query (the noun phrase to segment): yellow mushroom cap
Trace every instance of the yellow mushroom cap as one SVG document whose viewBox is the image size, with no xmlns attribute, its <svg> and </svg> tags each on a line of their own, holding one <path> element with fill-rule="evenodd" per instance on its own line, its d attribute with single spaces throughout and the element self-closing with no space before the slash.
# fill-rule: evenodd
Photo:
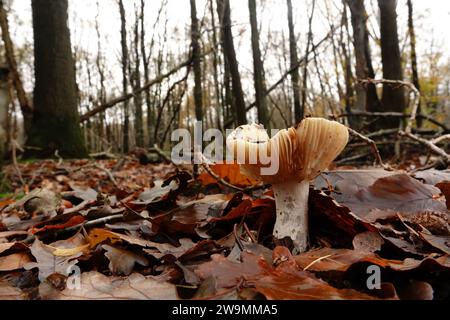
<svg viewBox="0 0 450 320">
<path fill-rule="evenodd" d="M 276 183 L 295 180 L 300 181 L 313 179 L 329 166 L 332 162 L 344 149 L 349 139 L 349 133 L 345 126 L 335 121 L 331 121 L 321 118 L 307 118 L 296 128 L 291 128 L 279 131 L 271 140 L 262 126 L 256 125 L 247 125 L 238 127 L 227 139 L 227 147 L 234 152 L 235 158 L 240 165 L 243 173 L 254 178 L 260 178 L 269 183 Z M 275 173 L 264 174 L 262 169 L 270 167 L 263 155 L 278 162 L 278 169 Z"/>
</svg>

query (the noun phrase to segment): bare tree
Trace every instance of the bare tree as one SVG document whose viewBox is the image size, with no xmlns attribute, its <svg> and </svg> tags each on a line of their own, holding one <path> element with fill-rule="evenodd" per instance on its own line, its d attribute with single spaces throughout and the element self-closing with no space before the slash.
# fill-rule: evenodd
<svg viewBox="0 0 450 320">
<path fill-rule="evenodd" d="M 300 120 L 304 117 L 305 113 L 307 94 L 308 65 L 309 59 L 310 47 L 312 43 L 313 40 L 312 25 L 314 14 L 316 1 L 312 0 L 312 5 L 311 12 L 309 17 L 308 26 L 309 24 L 308 31 L 307 42 L 305 54 L 305 61 L 303 69 L 302 88 L 302 96 L 300 112 Z"/>
<path fill-rule="evenodd" d="M 217 9 L 219 13 L 222 35 L 222 47 L 228 64 L 233 90 L 233 94 L 235 102 L 235 109 L 234 111 L 236 120 L 238 125 L 242 125 L 247 123 L 246 114 L 246 107 L 244 97 L 238 65 L 238 63 L 234 46 L 233 37 L 231 26 L 231 21 L 230 4 L 229 0 L 217 0 Z"/>
<path fill-rule="evenodd" d="M 203 102 L 202 79 L 201 52 L 200 43 L 200 33 L 195 0 L 190 0 L 191 14 L 191 40 L 192 52 L 194 75 L 194 91 L 195 109 L 195 113 L 197 121 L 203 121 Z"/>
<path fill-rule="evenodd" d="M 399 44 L 397 25 L 397 14 L 396 12 L 397 0 L 378 0 L 378 4 L 380 11 L 380 23 L 381 47 L 383 70 L 383 78 L 389 80 L 403 80 L 403 71 L 401 63 L 401 58 Z M 406 103 L 405 99 L 404 88 L 403 86 L 396 86 L 386 83 L 383 86 L 382 106 L 384 111 L 404 112 Z M 388 127 L 399 127 L 400 119 L 385 119 L 384 124 Z"/>
<path fill-rule="evenodd" d="M 356 75 L 357 79 L 361 79 L 373 78 L 375 76 L 370 53 L 369 35 L 366 22 L 367 16 L 363 1 L 355 0 L 346 0 L 351 12 L 351 17 L 353 32 L 353 44 L 355 52 L 356 64 Z M 356 87 L 356 101 L 354 106 L 356 111 L 366 111 L 373 112 L 378 110 L 379 101 L 375 85 L 373 83 L 366 86 L 361 83 L 357 82 Z"/>
<path fill-rule="evenodd" d="M 253 58 L 253 69 L 256 104 L 257 105 L 258 117 L 259 122 L 268 128 L 269 124 L 267 110 L 266 96 L 265 93 L 267 89 L 266 88 L 264 72 L 264 68 L 261 56 L 261 52 L 259 42 L 259 38 L 258 22 L 256 8 L 256 0 L 248 0 L 251 30 L 251 39 Z"/>
<path fill-rule="evenodd" d="M 408 31 L 410 39 L 410 47 L 411 45 L 410 54 L 411 63 L 412 79 L 412 83 L 420 93 L 421 89 L 419 79 L 417 62 L 416 43 L 416 38 L 414 24 L 413 15 L 414 17 L 413 5 L 411 0 L 407 0 L 408 12 Z M 417 120 L 417 126 L 420 128 L 422 125 L 422 118 L 419 117 Z M 419 100 L 419 105 L 417 111 L 420 115 L 421 111 L 421 103 Z"/>
<path fill-rule="evenodd" d="M 139 43 L 140 41 L 139 26 L 140 19 L 136 18 L 134 29 L 134 54 L 135 66 L 132 75 L 133 91 L 138 90 L 141 86 L 141 73 L 140 69 L 141 63 L 140 48 Z M 134 124 L 136 145 L 138 147 L 144 147 L 143 117 L 143 100 L 142 93 L 137 93 L 134 98 L 135 112 Z M 137 8 L 134 16 L 139 17 L 139 12 Z"/>
<path fill-rule="evenodd" d="M 26 145 L 37 148 L 28 150 L 28 156 L 52 157 L 57 149 L 62 157 L 85 157 L 87 154 L 81 132 L 78 112 L 74 62 L 70 37 L 70 31 L 68 27 L 68 0 L 32 0 L 35 68 L 34 111 L 32 124 Z"/>
<path fill-rule="evenodd" d="M 292 0 L 287 0 L 288 17 L 289 35 L 290 61 L 291 77 L 293 94 L 294 104 L 294 117 L 296 123 L 300 122 L 303 117 L 303 113 L 301 108 L 300 99 L 300 92 L 299 83 L 300 79 L 299 75 L 298 63 L 298 57 L 296 39 L 293 19 Z"/>
<path fill-rule="evenodd" d="M 10 36 L 7 14 L 3 0 L 0 0 L 0 25 L 2 33 L 3 42 L 5 47 L 5 53 L 14 87 L 16 91 L 18 100 L 21 108 L 22 114 L 24 118 L 24 125 L 26 134 L 29 131 L 31 124 L 33 113 L 33 108 L 25 92 L 21 78 L 18 72 L 17 62 L 16 62 L 14 46 Z"/>
<path fill-rule="evenodd" d="M 129 63 L 128 58 L 127 32 L 126 27 L 126 14 L 125 9 L 123 4 L 123 0 L 119 0 L 119 7 L 121 23 L 121 32 L 122 64 L 122 80 L 123 94 L 126 95 L 128 94 L 128 67 Z M 123 143 L 122 150 L 125 154 L 129 152 L 129 110 L 128 99 L 123 102 L 124 119 L 123 130 Z"/>
</svg>

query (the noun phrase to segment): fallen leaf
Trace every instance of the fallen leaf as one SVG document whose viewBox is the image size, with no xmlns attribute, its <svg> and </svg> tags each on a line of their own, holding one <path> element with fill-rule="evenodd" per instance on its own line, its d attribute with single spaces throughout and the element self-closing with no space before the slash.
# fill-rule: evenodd
<svg viewBox="0 0 450 320">
<path fill-rule="evenodd" d="M 32 260 L 29 255 L 30 254 L 22 252 L 20 253 L 15 253 L 7 256 L 1 257 L 0 258 L 0 271 L 9 271 L 21 269 Z"/>
<path fill-rule="evenodd" d="M 444 181 L 450 181 L 450 170 L 442 170 L 431 169 L 427 170 L 419 171 L 415 173 L 414 172 L 414 177 L 422 181 L 427 184 L 434 185 Z"/>
<path fill-rule="evenodd" d="M 39 290 L 41 298 L 45 300 L 174 300 L 178 299 L 177 291 L 175 285 L 166 282 L 162 282 L 151 276 L 146 277 L 140 274 L 134 273 L 127 277 L 109 277 L 94 271 L 81 274 L 80 285 L 78 288 L 67 288 L 62 291 L 58 290 L 47 283 L 40 284 Z"/>
<path fill-rule="evenodd" d="M 341 204 L 348 207 L 354 213 L 359 217 L 370 223 L 374 222 L 380 218 L 380 213 L 389 212 L 387 216 L 381 218 L 394 217 L 398 212 L 405 216 L 411 214 L 430 211 L 443 212 L 447 212 L 447 208 L 443 202 L 437 199 L 440 192 L 436 187 L 424 184 L 412 178 L 405 174 L 398 174 L 391 176 L 378 179 L 374 184 L 368 187 L 355 189 L 354 184 L 350 181 L 343 180 L 338 183 L 340 194 L 333 194 L 333 198 Z M 374 211 L 377 209 L 381 211 Z"/>
<path fill-rule="evenodd" d="M 356 189 L 358 188 L 362 188 L 371 186 L 375 181 L 381 178 L 388 177 L 396 174 L 395 172 L 383 170 L 384 169 L 368 169 L 366 170 L 334 170 L 323 173 L 314 180 L 314 185 L 315 189 L 326 189 L 326 190 L 330 187 L 336 189 L 340 181 L 343 180 Z"/>
<path fill-rule="evenodd" d="M 376 232 L 367 231 L 359 234 L 354 237 L 353 242 L 353 246 L 354 250 L 366 252 L 373 252 L 380 251 L 384 241 L 380 234 Z"/>
<path fill-rule="evenodd" d="M 56 256 L 53 254 L 56 249 L 44 244 L 40 240 L 36 239 L 33 244 L 30 248 L 32 254 L 35 258 L 36 262 L 29 263 L 25 265 L 25 269 L 29 270 L 35 268 L 39 268 L 39 280 L 42 281 L 46 279 L 50 275 L 54 273 L 59 273 L 64 275 L 68 275 L 71 271 L 73 267 L 78 261 L 76 258 L 80 257 L 83 254 L 80 252 L 71 256 Z"/>
<path fill-rule="evenodd" d="M 240 166 L 236 163 L 231 164 L 217 164 L 210 166 L 211 170 L 221 178 L 226 181 L 236 186 L 243 187 L 247 187 L 258 184 L 260 181 L 252 179 L 248 177 L 241 173 Z M 204 185 L 212 184 L 218 181 L 208 173 L 204 172 L 199 175 L 198 180 Z"/>
<path fill-rule="evenodd" d="M 4 281 L 0 281 L 0 300 L 22 300 L 26 299 L 22 291 L 18 288 L 11 286 L 8 282 Z"/>
<path fill-rule="evenodd" d="M 443 181 L 445 182 L 440 182 L 436 184 L 436 188 L 437 186 L 441 191 L 444 196 L 445 196 L 447 209 L 449 209 L 450 211 L 450 181 Z"/>
<path fill-rule="evenodd" d="M 294 264 L 284 262 L 275 268 L 269 265 L 266 260 L 253 254 L 247 253 L 243 253 L 241 263 L 232 262 L 224 257 L 217 255 L 212 257 L 212 261 L 199 266 L 195 271 L 200 278 L 204 280 L 214 276 L 217 288 L 229 289 L 238 286 L 241 282 L 246 287 L 253 287 L 268 299 L 273 300 L 294 299 L 298 300 L 321 299 L 374 299 L 373 297 L 350 289 L 337 289 L 318 279 L 312 274 L 308 272 L 298 270 Z M 279 260 L 274 256 L 274 261 Z"/>
<path fill-rule="evenodd" d="M 106 250 L 105 256 L 110 260 L 109 268 L 112 273 L 116 275 L 127 275 L 131 274 L 136 263 L 142 266 L 148 266 L 149 262 L 147 258 L 127 250 L 125 250 L 107 245 L 102 245 L 102 248 Z"/>
<path fill-rule="evenodd" d="M 402 300 L 433 300 L 434 292 L 432 286 L 427 282 L 411 280 L 408 284 L 396 289 L 399 295 Z"/>
</svg>

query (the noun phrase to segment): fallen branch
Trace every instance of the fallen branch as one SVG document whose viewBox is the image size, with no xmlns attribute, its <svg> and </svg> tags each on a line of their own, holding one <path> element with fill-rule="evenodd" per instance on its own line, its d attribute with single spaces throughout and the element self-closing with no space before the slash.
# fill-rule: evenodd
<svg viewBox="0 0 450 320">
<path fill-rule="evenodd" d="M 102 166 L 97 164 L 93 164 L 93 167 L 98 169 L 106 173 L 109 179 L 113 184 L 116 188 L 119 188 L 119 186 L 116 180 L 111 171 L 106 168 Z"/>
<path fill-rule="evenodd" d="M 431 143 L 435 144 L 436 145 L 446 140 L 450 140 L 450 134 L 446 134 L 448 135 L 443 135 L 439 137 L 432 140 Z"/>
<path fill-rule="evenodd" d="M 84 114 L 80 117 L 80 121 L 82 122 L 86 121 L 93 116 L 106 110 L 113 107 L 118 104 L 124 102 L 133 98 L 137 95 L 143 92 L 154 85 L 160 83 L 172 75 L 176 73 L 181 69 L 190 65 L 192 61 L 191 56 L 190 58 L 176 66 L 167 72 L 158 76 L 154 79 L 145 84 L 140 88 L 131 93 L 122 96 L 117 98 L 115 98 L 110 101 L 91 110 Z"/>
<path fill-rule="evenodd" d="M 425 146 L 433 152 L 441 157 L 447 165 L 450 164 L 450 155 L 444 150 L 437 146 L 432 142 L 417 136 L 411 133 L 410 133 L 403 131 L 399 131 L 399 135 L 407 137 L 411 139 L 420 143 Z"/>
<path fill-rule="evenodd" d="M 356 112 L 348 113 L 343 113 L 336 116 L 335 118 L 352 117 L 389 117 L 410 118 L 412 114 L 397 112 L 374 112 L 354 111 Z M 428 121 L 433 124 L 441 128 L 446 132 L 450 132 L 450 127 L 448 127 L 444 124 L 439 122 L 428 115 L 418 114 L 417 113 L 416 118 L 421 118 Z M 330 117 L 334 119 L 334 116 Z"/>
<path fill-rule="evenodd" d="M 401 86 L 407 87 L 413 93 L 414 97 L 412 101 L 411 109 L 411 113 L 404 132 L 411 133 L 412 125 L 415 120 L 417 116 L 417 112 L 420 102 L 420 93 L 418 89 L 412 83 L 404 81 L 399 80 L 379 79 L 359 79 L 358 81 L 362 84 L 375 84 L 373 85 L 385 84 Z"/>
</svg>

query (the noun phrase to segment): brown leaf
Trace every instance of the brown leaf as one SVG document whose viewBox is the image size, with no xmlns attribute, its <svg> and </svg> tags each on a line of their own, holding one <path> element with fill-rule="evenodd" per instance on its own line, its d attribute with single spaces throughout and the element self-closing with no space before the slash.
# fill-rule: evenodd
<svg viewBox="0 0 450 320">
<path fill-rule="evenodd" d="M 0 300 L 24 300 L 25 296 L 20 289 L 17 288 L 10 285 L 8 282 L 4 281 L 0 281 Z"/>
<path fill-rule="evenodd" d="M 82 273 L 79 288 L 70 289 L 70 288 L 60 291 L 45 282 L 40 285 L 39 290 L 42 299 L 51 300 L 173 300 L 178 299 L 177 293 L 175 285 L 165 282 L 158 281 L 156 277 L 146 277 L 140 274 L 134 273 L 127 277 L 108 277 L 98 272 L 92 271 L 93 272 Z"/>
<path fill-rule="evenodd" d="M 11 249 L 20 250 L 25 250 L 29 248 L 24 244 L 16 242 L 11 242 L 13 243 L 0 243 L 0 254 L 1 254 L 6 251 Z"/>
<path fill-rule="evenodd" d="M 348 207 L 359 217 L 368 222 L 374 222 L 379 219 L 382 213 L 388 212 L 388 216 L 382 216 L 383 219 L 390 217 L 394 217 L 396 213 L 400 213 L 405 216 L 411 214 L 430 211 L 443 212 L 448 212 L 445 204 L 437 199 L 439 195 L 439 189 L 433 186 L 424 184 L 416 180 L 405 174 L 398 174 L 396 175 L 378 179 L 372 186 L 355 189 L 354 184 L 350 181 L 343 180 L 339 182 L 339 189 L 341 193 L 332 195 L 339 203 Z"/>
<path fill-rule="evenodd" d="M 450 170 L 442 170 L 430 169 L 428 170 L 419 171 L 415 173 L 414 172 L 414 177 L 426 183 L 431 185 L 435 185 L 441 182 L 446 181 L 450 181 Z"/>
<path fill-rule="evenodd" d="M 362 188 L 371 186 L 378 179 L 390 176 L 395 175 L 395 172 L 382 170 L 383 169 L 369 169 L 365 170 L 335 170 L 322 173 L 322 174 L 315 179 L 314 184 L 315 189 L 327 189 L 330 187 L 336 188 L 341 180 L 345 181 L 351 186 L 355 188 Z"/>
<path fill-rule="evenodd" d="M 402 300 L 433 300 L 434 292 L 433 288 L 429 283 L 420 281 L 411 280 L 407 285 L 399 288 L 397 288 L 397 292 Z"/>
<path fill-rule="evenodd" d="M 447 255 L 439 257 L 430 256 L 420 260 L 409 258 L 402 260 L 392 260 L 382 258 L 375 254 L 347 249 L 341 249 L 323 248 L 303 253 L 294 257 L 299 267 L 315 272 L 333 271 L 344 272 L 348 270 L 351 266 L 357 263 L 367 263 L 377 265 L 383 268 L 389 268 L 395 271 L 407 271 L 417 269 L 426 265 L 430 265 L 437 266 L 444 269 L 450 269 L 450 256 Z"/>
<path fill-rule="evenodd" d="M 444 196 L 445 196 L 447 209 L 449 209 L 450 211 L 450 181 L 445 181 L 437 184 L 436 185 L 441 191 Z"/>
<path fill-rule="evenodd" d="M 25 269 L 29 270 L 35 268 L 39 268 L 39 280 L 42 281 L 50 275 L 54 273 L 58 273 L 66 275 L 72 271 L 72 267 L 79 261 L 75 259 L 79 257 L 83 254 L 80 252 L 71 256 L 56 256 L 53 254 L 56 249 L 44 244 L 40 240 L 36 239 L 30 249 L 32 254 L 35 258 L 36 262 L 29 263 L 25 265 Z"/>
<path fill-rule="evenodd" d="M 242 174 L 240 170 L 240 166 L 236 163 L 232 164 L 217 164 L 211 166 L 211 170 L 224 180 L 234 185 L 241 187 L 247 187 L 258 184 L 260 181 L 252 179 Z M 204 172 L 199 175 L 198 180 L 204 185 L 212 184 L 217 183 L 216 179 L 206 172 Z"/>
<path fill-rule="evenodd" d="M 109 268 L 112 273 L 116 275 L 127 275 L 131 274 L 136 263 L 142 266 L 148 266 L 149 262 L 147 258 L 137 254 L 130 251 L 125 250 L 107 245 L 103 245 L 102 248 L 106 250 L 105 256 L 110 260 Z"/>
<path fill-rule="evenodd" d="M 384 241 L 383 239 L 378 232 L 374 232 L 369 231 L 357 234 L 353 240 L 353 246 L 354 250 L 366 252 L 375 252 L 381 250 L 381 246 L 383 245 Z"/>
<path fill-rule="evenodd" d="M 284 260 L 278 267 L 274 268 L 267 263 L 265 259 L 249 253 L 243 253 L 242 258 L 242 263 L 233 262 L 221 256 L 214 256 L 212 261 L 199 266 L 195 271 L 201 279 L 206 279 L 213 276 L 217 288 L 228 289 L 238 286 L 242 282 L 247 286 L 253 287 L 268 299 L 274 299 L 278 300 L 287 299 L 373 299 L 375 298 L 350 289 L 340 290 L 332 287 L 325 282 L 318 279 L 312 274 L 308 272 L 298 270 L 296 266 L 290 263 L 291 259 L 290 253 L 283 254 L 286 250 L 281 249 L 276 251 L 276 256 L 274 256 L 274 261 Z"/>
<path fill-rule="evenodd" d="M 420 237 L 427 243 L 433 247 L 438 249 L 444 253 L 450 255 L 450 237 L 448 236 L 439 236 L 435 235 L 425 232 L 419 232 Z"/>
<path fill-rule="evenodd" d="M 28 263 L 32 261 L 28 253 L 20 252 L 22 253 L 17 253 L 9 255 L 4 257 L 0 257 L 0 271 L 9 271 L 21 269 Z"/>
</svg>

